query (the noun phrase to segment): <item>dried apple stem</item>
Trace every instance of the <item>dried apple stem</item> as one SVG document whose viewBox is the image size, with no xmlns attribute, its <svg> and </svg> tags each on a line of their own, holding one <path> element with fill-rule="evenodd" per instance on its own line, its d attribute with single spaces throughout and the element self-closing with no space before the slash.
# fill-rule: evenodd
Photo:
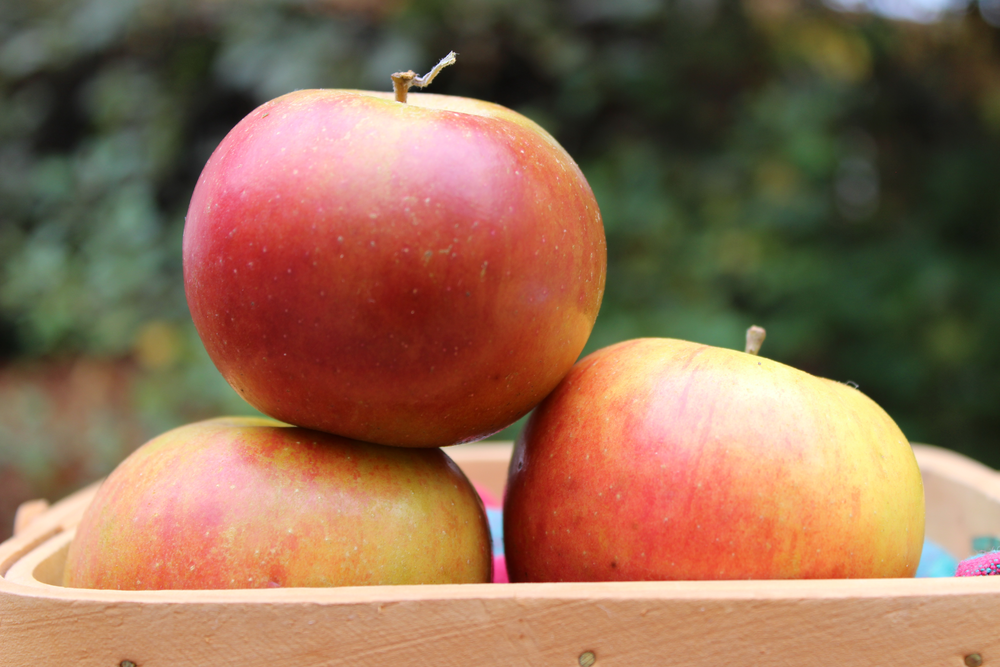
<svg viewBox="0 0 1000 667">
<path fill-rule="evenodd" d="M 764 328 L 754 325 L 746 331 L 746 343 L 745 352 L 752 355 L 757 355 L 766 336 L 766 332 Z"/>
<path fill-rule="evenodd" d="M 404 72 L 398 72 L 391 75 L 396 101 L 403 103 L 407 102 L 408 91 L 411 86 L 424 87 L 430 84 L 437 75 L 443 68 L 456 62 L 456 53 L 452 51 L 437 63 L 432 70 L 423 76 L 418 76 L 411 70 Z"/>
</svg>

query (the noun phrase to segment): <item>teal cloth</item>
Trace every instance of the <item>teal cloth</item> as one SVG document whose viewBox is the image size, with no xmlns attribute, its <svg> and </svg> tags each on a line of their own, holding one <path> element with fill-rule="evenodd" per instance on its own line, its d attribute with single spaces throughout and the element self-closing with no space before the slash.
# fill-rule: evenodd
<svg viewBox="0 0 1000 667">
<path fill-rule="evenodd" d="M 496 508 L 486 508 L 486 511 L 490 529 L 492 540 L 494 556 L 504 556 L 503 516 L 502 509 Z"/>
<path fill-rule="evenodd" d="M 929 540 L 925 540 L 922 555 L 915 576 L 920 577 L 951 577 L 955 575 L 958 564 L 958 560 L 939 545 Z"/>
</svg>

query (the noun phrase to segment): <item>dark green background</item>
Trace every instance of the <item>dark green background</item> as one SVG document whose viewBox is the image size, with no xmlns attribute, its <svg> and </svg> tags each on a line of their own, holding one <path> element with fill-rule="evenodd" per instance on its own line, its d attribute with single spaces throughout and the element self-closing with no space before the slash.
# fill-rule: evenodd
<svg viewBox="0 0 1000 667">
<path fill-rule="evenodd" d="M 180 239 L 188 199 L 201 167 L 221 137 L 257 104 L 296 88 L 331 87 L 390 89 L 389 73 L 403 68 L 425 71 L 452 48 L 459 63 L 441 73 L 432 90 L 493 100 L 525 113 L 550 130 L 582 165 L 603 210 L 609 250 L 608 290 L 588 350 L 637 336 L 669 336 L 738 349 L 750 323 L 767 327 L 764 355 L 836 380 L 854 382 L 893 416 L 911 439 L 946 446 L 1000 467 L 1000 81 L 1000 30 L 984 22 L 976 6 L 934 24 L 902 23 L 791 0 L 574 0 L 465 0 L 274 2 L 131 0 L 41 0 L 0 3 L 0 490 L 2 533 L 17 502 L 34 495 L 55 498 L 105 473 L 144 439 L 186 420 L 251 410 L 219 379 L 190 325 L 181 280 Z"/>
</svg>

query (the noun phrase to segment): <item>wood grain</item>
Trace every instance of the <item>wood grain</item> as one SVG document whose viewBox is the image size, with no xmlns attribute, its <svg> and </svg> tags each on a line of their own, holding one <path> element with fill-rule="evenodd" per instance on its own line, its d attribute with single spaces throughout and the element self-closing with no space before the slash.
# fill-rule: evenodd
<svg viewBox="0 0 1000 667">
<path fill-rule="evenodd" d="M 24 502 L 17 508 L 14 519 L 13 534 L 16 535 L 24 531 L 33 520 L 49 509 L 49 502 L 45 499 L 37 499 Z"/>
<path fill-rule="evenodd" d="M 974 543 L 978 541 L 988 543 L 1000 537 L 1000 486 L 997 471 L 948 450 L 924 445 L 913 447 L 923 473 L 927 511 L 927 534 L 956 557 L 964 558 L 975 554 Z"/>
<path fill-rule="evenodd" d="M 764 581 L 466 585 L 224 591 L 89 591 L 55 586 L 72 528 L 94 491 L 93 487 L 57 504 L 0 548 L 0 663 L 5 667 L 50 664 L 113 667 L 128 659 L 139 667 L 225 665 L 241 666 L 430 665 L 437 667 L 492 665 L 577 665 L 580 654 L 593 651 L 597 667 L 624 665 L 855 665 L 962 666 L 965 655 L 980 653 L 986 665 L 1000 661 L 1000 638 L 991 621 L 1000 615 L 1000 577 L 819 581 Z M 968 546 L 976 533 L 1000 534 L 1000 480 L 995 472 L 944 450 L 915 446 L 928 494 L 928 535 Z M 505 469 L 504 451 L 497 449 L 495 467 Z M 448 450 L 461 466 L 464 450 Z M 470 457 L 481 462 L 486 452 L 471 452 Z"/>
<path fill-rule="evenodd" d="M 501 443 L 481 443 L 449 447 L 444 450 L 459 466 L 472 481 L 483 486 L 498 499 L 502 499 L 507 477 L 507 468 L 512 452 L 513 444 L 508 442 Z"/>
</svg>

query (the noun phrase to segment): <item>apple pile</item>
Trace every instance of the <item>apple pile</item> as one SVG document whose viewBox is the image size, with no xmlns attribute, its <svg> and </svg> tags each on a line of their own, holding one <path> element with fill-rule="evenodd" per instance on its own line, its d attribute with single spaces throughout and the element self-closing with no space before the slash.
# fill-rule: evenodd
<svg viewBox="0 0 1000 667">
<path fill-rule="evenodd" d="M 70 586 L 108 588 L 229 588 L 490 581 L 492 556 L 487 518 L 477 491 L 439 447 L 483 438 L 515 422 L 548 395 L 577 360 L 594 324 L 604 290 L 607 251 L 598 205 L 580 169 L 564 149 L 536 123 L 506 108 L 477 100 L 407 92 L 410 85 L 424 86 L 454 55 L 422 78 L 408 72 L 393 75 L 395 94 L 348 90 L 304 90 L 262 104 L 233 128 L 210 157 L 193 192 L 182 241 L 185 289 L 194 324 L 215 366 L 240 395 L 272 420 L 225 419 L 189 424 L 152 440 L 123 462 L 105 481 L 80 524 L 67 557 L 64 582 Z"/>
<path fill-rule="evenodd" d="M 890 416 L 856 389 L 757 356 L 763 332 L 752 328 L 745 353 L 670 339 L 627 340 L 577 360 L 592 330 L 604 291 L 607 252 L 599 208 L 583 174 L 565 150 L 537 124 L 508 109 L 479 100 L 407 92 L 430 81 L 451 56 L 424 77 L 398 72 L 394 94 L 346 90 L 301 90 L 267 102 L 238 123 L 209 158 L 193 193 L 183 237 L 184 282 L 193 321 L 219 372 L 249 403 L 273 419 L 221 419 L 183 426 L 145 444 L 108 477 L 80 525 L 67 558 L 67 585 L 113 588 L 227 588 L 490 581 L 490 533 L 481 498 L 440 447 L 485 438 L 534 410 L 515 446 L 503 509 L 504 548 L 510 581 L 880 577 L 913 576 L 923 547 L 923 484 L 910 445 Z"/>
</svg>

